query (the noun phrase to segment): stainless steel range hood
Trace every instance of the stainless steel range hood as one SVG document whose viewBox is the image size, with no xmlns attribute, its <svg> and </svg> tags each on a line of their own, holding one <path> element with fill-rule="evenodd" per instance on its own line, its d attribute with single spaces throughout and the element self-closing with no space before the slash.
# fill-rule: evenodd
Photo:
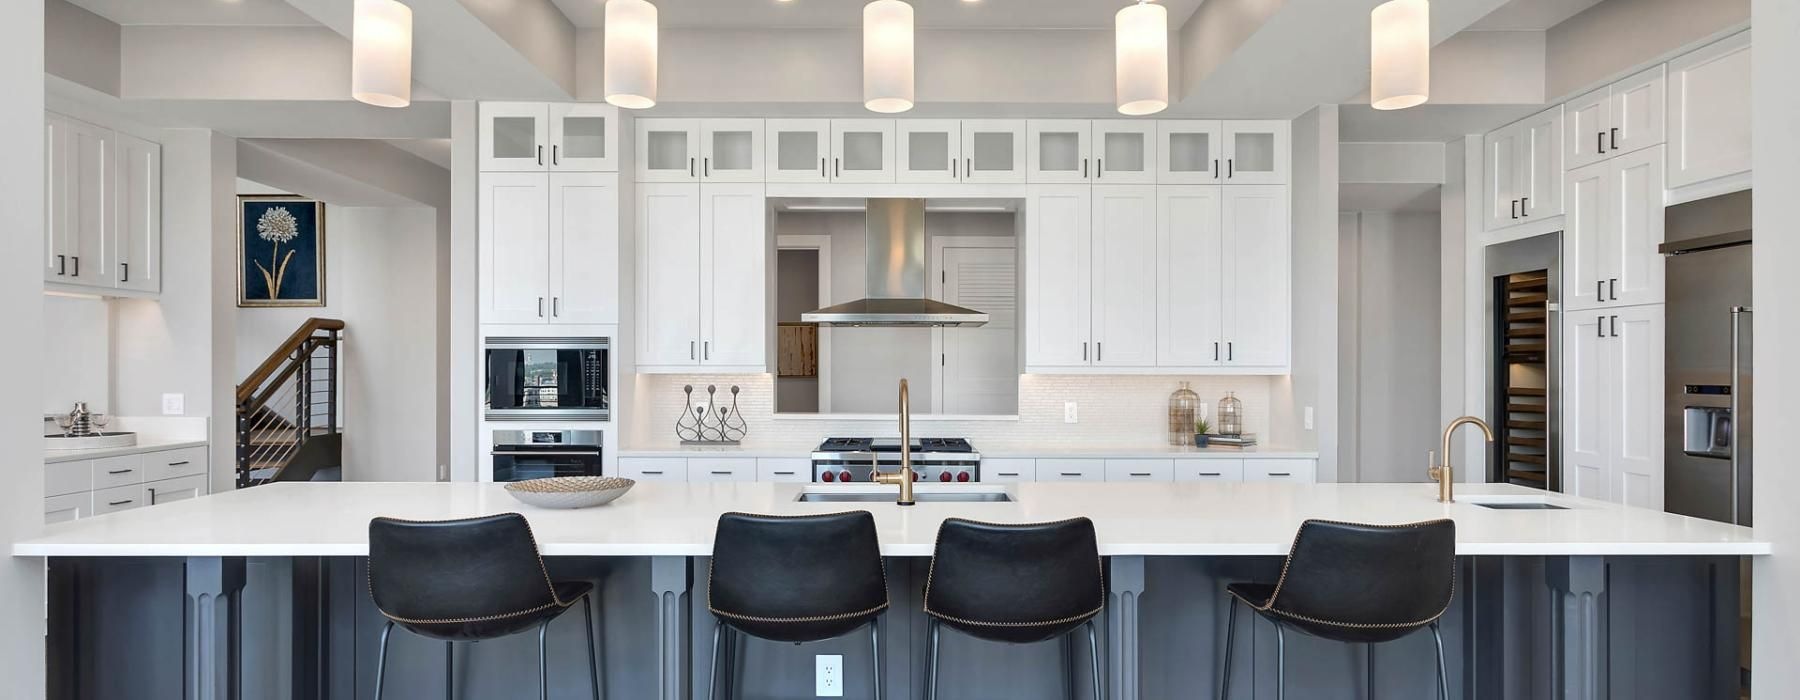
<svg viewBox="0 0 1800 700">
<path fill-rule="evenodd" d="M 912 327 L 981 326 L 988 322 L 989 314 L 926 298 L 925 241 L 925 201 L 921 199 L 871 199 L 867 201 L 866 276 L 866 298 L 801 314 L 801 321 L 829 326 Z"/>
</svg>

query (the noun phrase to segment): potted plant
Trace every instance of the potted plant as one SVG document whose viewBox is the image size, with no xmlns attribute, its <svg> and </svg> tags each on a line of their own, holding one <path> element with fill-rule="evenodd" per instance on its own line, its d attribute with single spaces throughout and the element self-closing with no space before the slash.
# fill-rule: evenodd
<svg viewBox="0 0 1800 700">
<path fill-rule="evenodd" d="M 1195 436 L 1194 443 L 1195 447 L 1203 448 L 1208 446 L 1209 440 L 1210 424 L 1203 418 L 1196 420 L 1195 427 Z"/>
</svg>

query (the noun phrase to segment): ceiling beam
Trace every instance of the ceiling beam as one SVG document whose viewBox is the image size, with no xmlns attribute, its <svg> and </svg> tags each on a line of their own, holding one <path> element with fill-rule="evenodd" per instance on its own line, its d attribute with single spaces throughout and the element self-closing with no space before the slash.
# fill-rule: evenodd
<svg viewBox="0 0 1800 700">
<path fill-rule="evenodd" d="M 239 139 L 237 147 L 239 177 L 343 206 L 429 206 L 448 210 L 450 187 L 448 171 L 389 144 L 364 140 L 339 139 Z"/>
<path fill-rule="evenodd" d="M 518 100 L 569 100 L 575 96 L 575 27 L 547 0 L 409 0 L 414 22 L 414 80 L 451 99 Z M 344 0 L 286 0 L 290 4 L 345 39 L 353 35 L 353 4 Z"/>
</svg>

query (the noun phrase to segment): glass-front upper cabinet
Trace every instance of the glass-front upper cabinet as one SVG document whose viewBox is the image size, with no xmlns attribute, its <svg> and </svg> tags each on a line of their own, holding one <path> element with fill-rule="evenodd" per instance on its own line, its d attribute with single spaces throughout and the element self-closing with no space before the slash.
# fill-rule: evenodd
<svg viewBox="0 0 1800 700">
<path fill-rule="evenodd" d="M 765 178 L 767 182 L 802 183 L 821 183 L 830 181 L 831 139 L 831 121 L 827 119 L 769 119 L 764 122 L 765 154 Z"/>
<path fill-rule="evenodd" d="M 1098 120 L 1093 122 L 1093 146 L 1096 150 L 1093 182 L 1109 184 L 1153 184 L 1157 182 L 1156 122 L 1149 120 Z"/>
<path fill-rule="evenodd" d="M 540 171 L 548 168 L 549 116 L 549 105 L 541 103 L 482 102 L 479 109 L 479 166 L 482 171 Z"/>
<path fill-rule="evenodd" d="M 617 107 L 602 103 L 561 103 L 549 105 L 548 118 L 550 133 L 550 169 L 560 171 L 588 171 L 611 172 L 617 171 Z"/>
<path fill-rule="evenodd" d="M 895 121 L 888 119 L 831 120 L 832 154 L 831 181 L 847 183 L 893 183 L 896 175 Z"/>
<path fill-rule="evenodd" d="M 1090 154 L 1092 122 L 1087 120 L 1027 120 L 1028 157 L 1028 181 L 1032 183 L 1084 183 L 1090 180 Z"/>
<path fill-rule="evenodd" d="M 1288 182 L 1290 165 L 1290 122 L 1276 120 L 1223 121 L 1225 171 L 1223 182 L 1227 184 L 1284 184 Z"/>
<path fill-rule="evenodd" d="M 691 182 L 700 180 L 700 119 L 641 119 L 636 121 L 636 140 L 637 182 Z"/>
<path fill-rule="evenodd" d="M 894 181 L 904 183 L 955 183 L 961 181 L 963 164 L 961 131 L 963 123 L 958 120 L 902 119 L 896 121 L 895 134 L 898 160 Z"/>
<path fill-rule="evenodd" d="M 963 161 L 960 177 L 962 182 L 1023 184 L 1026 180 L 1026 120 L 998 120 L 961 120 L 961 153 Z"/>
<path fill-rule="evenodd" d="M 701 123 L 701 178 L 710 182 L 750 182 L 759 183 L 764 181 L 764 122 L 759 119 L 706 119 Z"/>
<path fill-rule="evenodd" d="M 1223 168 L 1221 152 L 1221 139 L 1222 123 L 1218 121 L 1192 120 L 1173 121 L 1166 120 L 1157 122 L 1157 149 L 1160 153 L 1157 182 L 1161 184 L 1218 184 L 1223 182 Z"/>
</svg>

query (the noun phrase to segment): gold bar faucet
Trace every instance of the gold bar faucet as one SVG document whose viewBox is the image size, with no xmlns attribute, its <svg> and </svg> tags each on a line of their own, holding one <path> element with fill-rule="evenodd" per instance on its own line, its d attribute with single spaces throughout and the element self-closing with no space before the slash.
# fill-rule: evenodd
<svg viewBox="0 0 1800 700">
<path fill-rule="evenodd" d="M 1451 462 L 1451 442 L 1454 432 L 1463 425 L 1473 425 L 1478 427 L 1484 435 L 1487 442 L 1493 442 L 1495 438 L 1492 430 L 1488 423 L 1474 416 L 1464 416 L 1451 421 L 1445 429 L 1442 436 L 1441 452 L 1428 457 L 1428 475 L 1439 483 L 1439 501 L 1443 503 L 1454 503 L 1453 490 L 1454 477 Z M 1439 453 L 1442 457 L 1442 464 L 1436 464 Z"/>
<path fill-rule="evenodd" d="M 900 436 L 899 441 L 900 471 L 890 474 L 880 472 L 878 463 L 873 475 L 873 481 L 884 484 L 899 484 L 899 493 L 896 504 L 902 506 L 915 505 L 914 492 L 914 474 L 910 460 L 910 414 L 908 381 L 904 378 L 899 380 L 898 400 L 898 416 Z"/>
</svg>

